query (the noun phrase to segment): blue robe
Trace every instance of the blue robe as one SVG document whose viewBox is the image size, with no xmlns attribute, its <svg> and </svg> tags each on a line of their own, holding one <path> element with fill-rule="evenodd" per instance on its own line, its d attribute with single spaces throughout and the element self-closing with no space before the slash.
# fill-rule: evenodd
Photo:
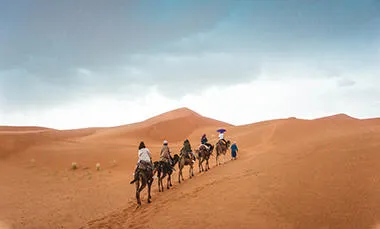
<svg viewBox="0 0 380 229">
<path fill-rule="evenodd" d="M 234 159 L 235 158 L 237 154 L 238 148 L 236 144 L 232 144 L 231 147 L 231 155 Z"/>
</svg>

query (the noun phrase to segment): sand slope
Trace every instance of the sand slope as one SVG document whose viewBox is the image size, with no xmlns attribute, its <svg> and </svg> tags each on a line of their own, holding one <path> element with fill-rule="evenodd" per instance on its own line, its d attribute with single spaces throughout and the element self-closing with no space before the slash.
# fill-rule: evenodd
<svg viewBox="0 0 380 229">
<path fill-rule="evenodd" d="M 167 139 L 175 143 L 180 142 L 187 138 L 192 133 L 198 129 L 210 127 L 214 129 L 217 127 L 228 127 L 233 125 L 205 117 L 204 117 L 195 112 L 185 108 L 180 108 L 151 118 L 139 123 L 116 127 L 103 130 L 98 133 L 88 137 L 86 140 L 93 141 L 108 141 L 115 142 L 119 141 L 122 142 L 128 139 L 139 139 L 156 143 L 161 142 L 165 139 Z"/>
<path fill-rule="evenodd" d="M 292 118 L 268 121 L 241 126 L 234 126 L 204 117 L 187 109 L 183 108 L 151 118 L 140 123 L 110 128 L 100 128 L 65 131 L 46 129 L 33 133 L 10 133 L 9 129 L 0 132 L 0 166 L 4 172 L 0 173 L 0 224 L 12 228 L 201 228 L 373 228 L 380 223 L 380 172 L 380 119 L 359 120 L 342 114 L 311 120 L 303 120 Z M 142 138 L 147 143 L 156 161 L 162 139 L 168 139 L 177 153 L 184 138 L 189 138 L 193 146 L 198 145 L 200 134 L 207 133 L 212 143 L 216 142 L 215 128 L 227 127 L 227 137 L 238 142 L 240 148 L 239 159 L 214 168 L 215 158 L 211 160 L 212 170 L 198 175 L 189 181 L 186 167 L 184 172 L 185 182 L 178 185 L 177 173 L 174 174 L 174 188 L 163 193 L 157 193 L 157 181 L 153 185 L 153 204 L 147 205 L 145 189 L 143 195 L 143 206 L 137 210 L 134 195 L 134 185 L 129 185 L 132 170 L 137 158 L 137 144 Z M 80 167 L 75 171 L 70 170 L 71 161 L 76 161 Z M 101 162 L 102 170 L 97 172 L 94 165 Z"/>
</svg>

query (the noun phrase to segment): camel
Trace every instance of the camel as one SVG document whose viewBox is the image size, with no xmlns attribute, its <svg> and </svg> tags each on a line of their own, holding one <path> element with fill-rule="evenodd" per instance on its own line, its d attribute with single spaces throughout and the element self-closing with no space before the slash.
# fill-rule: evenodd
<svg viewBox="0 0 380 229">
<path fill-rule="evenodd" d="M 150 165 L 141 161 L 137 169 L 134 180 L 131 181 L 130 184 L 136 183 L 136 197 L 137 203 L 140 207 L 141 206 L 141 202 L 140 195 L 141 191 L 147 186 L 148 186 L 148 203 L 151 203 L 151 186 L 153 182 L 153 173 L 156 171 L 152 171 L 156 169 L 157 168 L 150 168 Z"/>
<path fill-rule="evenodd" d="M 198 149 L 196 149 L 196 152 L 198 156 L 199 172 L 207 171 L 210 169 L 209 164 L 209 159 L 213 151 L 214 147 L 213 145 L 210 145 L 210 147 L 208 151 L 204 144 L 200 145 Z M 204 170 L 203 166 L 203 162 L 206 161 L 205 168 Z"/>
<path fill-rule="evenodd" d="M 173 171 L 168 163 L 163 161 L 155 161 L 154 163 L 154 167 L 156 168 L 155 172 L 157 172 L 158 182 L 158 186 L 159 192 L 164 191 L 163 183 L 162 181 L 165 177 L 167 174 L 167 189 L 170 189 L 169 185 L 170 186 L 172 186 L 171 180 L 171 176 L 173 172 Z M 179 161 L 179 157 L 176 153 L 173 158 L 173 165 L 172 165 L 174 168 L 175 164 Z"/>
<path fill-rule="evenodd" d="M 216 144 L 215 148 L 216 150 L 216 166 L 220 165 L 221 164 L 218 159 L 219 159 L 219 156 L 223 155 L 223 165 L 225 162 L 225 156 L 228 149 L 230 145 L 230 141 L 228 139 L 227 144 L 222 143 L 222 140 L 219 140 Z"/>
<path fill-rule="evenodd" d="M 185 153 L 181 152 L 180 155 L 180 157 L 178 163 L 179 170 L 178 179 L 179 183 L 181 183 L 181 176 L 183 182 L 184 180 L 183 176 L 182 171 L 184 167 L 185 166 L 189 166 L 189 178 L 191 179 L 193 175 L 194 177 L 193 167 L 193 163 L 194 165 L 193 159 L 195 162 L 196 158 L 190 153 Z M 185 156 L 188 155 L 189 157 Z"/>
</svg>

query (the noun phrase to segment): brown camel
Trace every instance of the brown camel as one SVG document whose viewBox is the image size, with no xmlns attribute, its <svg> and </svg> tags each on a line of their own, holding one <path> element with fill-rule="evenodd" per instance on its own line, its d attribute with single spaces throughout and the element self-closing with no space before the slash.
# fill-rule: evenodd
<svg viewBox="0 0 380 229">
<path fill-rule="evenodd" d="M 189 166 L 189 178 L 191 179 L 193 175 L 194 177 L 193 166 L 194 163 L 193 160 L 195 161 L 196 159 L 193 155 L 193 154 L 186 152 L 181 152 L 178 164 L 179 169 L 178 180 L 180 184 L 181 182 L 181 176 L 183 182 L 184 180 L 183 176 L 182 171 L 184 167 L 185 166 Z"/>
<path fill-rule="evenodd" d="M 148 186 L 148 203 L 151 203 L 151 186 L 153 182 L 153 170 L 148 163 L 144 163 L 144 161 L 140 161 L 139 165 L 135 174 L 135 178 L 129 183 L 131 184 L 135 183 L 136 185 L 136 197 L 137 203 L 140 207 L 141 203 L 140 194 L 143 189 L 147 186 Z"/>
<path fill-rule="evenodd" d="M 216 144 L 215 148 L 216 150 L 216 164 L 217 166 L 221 164 L 218 159 L 219 159 L 219 156 L 223 155 L 223 165 L 225 162 L 225 156 L 228 149 L 230 145 L 230 141 L 228 140 L 226 145 L 223 141 L 224 140 L 219 140 Z"/>
<path fill-rule="evenodd" d="M 173 169 L 172 169 L 179 160 L 179 157 L 176 153 L 173 158 L 173 163 L 171 167 L 168 162 L 162 161 L 156 161 L 154 162 L 155 172 L 157 172 L 158 182 L 158 186 L 159 192 L 164 191 L 163 183 L 162 179 L 163 180 L 167 174 L 167 189 L 170 189 L 169 185 L 170 186 L 172 186 L 171 180 L 171 176 L 173 172 Z"/>
<path fill-rule="evenodd" d="M 213 145 L 208 146 L 210 147 L 208 151 L 206 147 L 203 143 L 202 146 L 201 144 L 197 150 L 196 148 L 196 151 L 198 158 L 199 172 L 207 171 L 210 169 L 209 164 L 209 159 L 212 154 L 214 147 Z M 204 160 L 206 162 L 204 170 L 203 165 Z"/>
</svg>

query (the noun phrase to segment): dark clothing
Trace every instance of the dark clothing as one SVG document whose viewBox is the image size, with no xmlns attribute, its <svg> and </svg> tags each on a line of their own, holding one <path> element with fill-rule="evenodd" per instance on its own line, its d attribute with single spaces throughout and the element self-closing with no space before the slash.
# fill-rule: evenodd
<svg viewBox="0 0 380 229">
<path fill-rule="evenodd" d="M 234 158 L 237 156 L 238 148 L 236 144 L 232 144 L 231 147 L 231 156 Z"/>
<path fill-rule="evenodd" d="M 202 144 L 206 144 L 208 141 L 207 137 L 205 135 L 203 138 L 202 136 L 201 142 Z"/>
<path fill-rule="evenodd" d="M 189 142 L 185 142 L 182 149 L 181 148 L 181 152 L 186 153 L 192 152 L 191 146 Z"/>
<path fill-rule="evenodd" d="M 195 155 L 193 154 L 191 146 L 189 141 L 185 141 L 183 146 L 180 152 L 181 152 L 181 155 L 183 155 L 188 158 L 191 159 L 190 153 L 191 154 L 195 157 Z"/>
</svg>

